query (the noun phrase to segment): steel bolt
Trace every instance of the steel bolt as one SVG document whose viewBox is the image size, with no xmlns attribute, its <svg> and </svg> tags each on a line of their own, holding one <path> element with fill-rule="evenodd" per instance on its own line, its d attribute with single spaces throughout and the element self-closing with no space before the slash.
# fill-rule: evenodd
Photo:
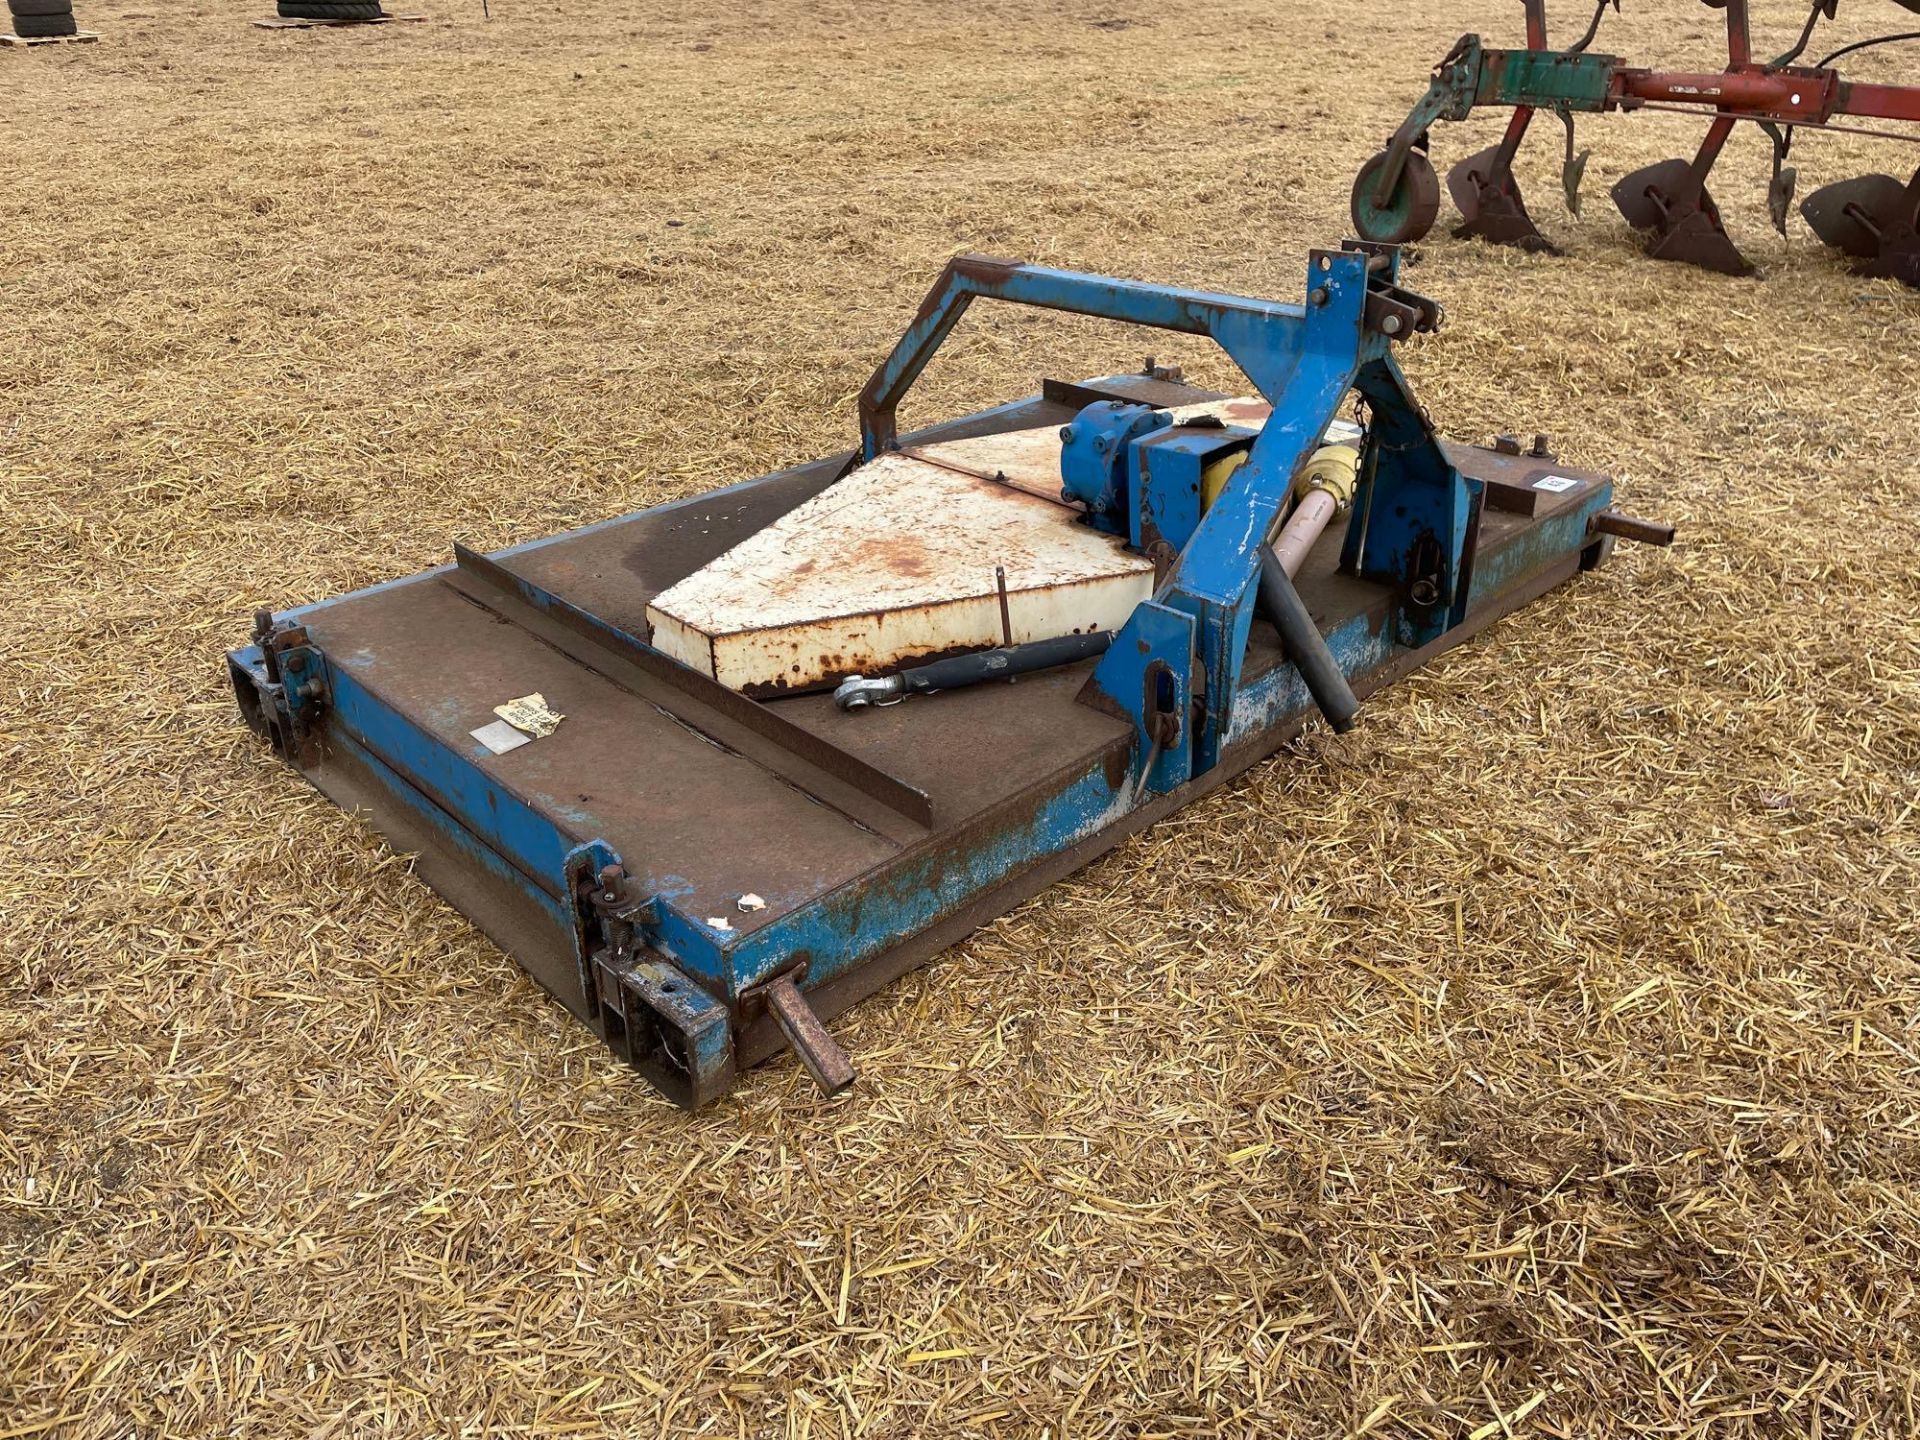
<svg viewBox="0 0 1920 1440">
<path fill-rule="evenodd" d="M 1318 286 L 1309 291 L 1308 298 L 1310 305 L 1317 307 L 1325 306 L 1331 297 L 1327 287 Z"/>
</svg>

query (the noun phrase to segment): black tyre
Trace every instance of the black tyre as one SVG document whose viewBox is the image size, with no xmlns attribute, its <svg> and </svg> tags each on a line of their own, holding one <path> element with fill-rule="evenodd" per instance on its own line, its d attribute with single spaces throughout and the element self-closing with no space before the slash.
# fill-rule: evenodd
<svg viewBox="0 0 1920 1440">
<path fill-rule="evenodd" d="M 364 21 L 382 18 L 384 12 L 378 0 L 279 0 L 278 13 L 282 18 L 342 21 Z"/>
<path fill-rule="evenodd" d="M 40 17 L 72 14 L 71 0 L 9 0 L 9 8 L 12 15 Z"/>
<path fill-rule="evenodd" d="M 72 13 L 38 16 L 34 15 L 16 15 L 13 21 L 14 33 L 21 38 L 47 38 L 77 34 L 77 25 Z"/>
</svg>

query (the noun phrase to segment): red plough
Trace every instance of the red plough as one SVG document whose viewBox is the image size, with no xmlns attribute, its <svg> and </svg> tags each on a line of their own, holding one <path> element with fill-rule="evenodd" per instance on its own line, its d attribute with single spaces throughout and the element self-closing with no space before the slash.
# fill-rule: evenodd
<svg viewBox="0 0 1920 1440">
<path fill-rule="evenodd" d="M 1526 0 L 1527 49 L 1487 49 L 1476 34 L 1464 36 L 1434 71 L 1430 89 L 1382 151 L 1363 167 L 1352 190 L 1352 218 L 1362 237 L 1399 244 L 1422 238 L 1438 217 L 1439 185 L 1428 156 L 1430 127 L 1438 120 L 1465 120 L 1477 107 L 1508 106 L 1514 111 L 1502 141 L 1454 166 L 1447 185 L 1464 221 L 1453 233 L 1550 253 L 1556 249 L 1532 221 L 1512 172 L 1513 158 L 1536 113 L 1546 109 L 1565 125 L 1564 191 L 1569 210 L 1577 214 L 1587 153 L 1574 151 L 1575 114 L 1649 110 L 1712 116 L 1707 134 L 1693 156 L 1668 159 L 1635 171 L 1614 185 L 1611 196 L 1629 223 L 1646 235 L 1649 254 L 1730 274 L 1749 274 L 1754 269 L 1729 238 L 1706 180 L 1738 122 L 1754 122 L 1774 146 L 1769 206 L 1773 223 L 1784 235 L 1797 173 L 1787 162 L 1800 129 L 1847 131 L 1915 143 L 1920 134 L 1853 121 L 1920 122 L 1920 87 L 1849 82 L 1833 65 L 1845 56 L 1873 46 L 1920 41 L 1920 31 L 1889 33 L 1841 47 L 1808 65 L 1800 64 L 1822 19 L 1833 19 L 1840 0 L 1814 0 L 1794 46 L 1771 61 L 1754 60 L 1748 0 L 1705 0 L 1725 13 L 1729 63 L 1719 72 L 1670 72 L 1631 67 L 1615 56 L 1589 53 L 1611 0 L 1599 0 L 1584 35 L 1566 50 L 1549 48 L 1544 0 Z M 1804 199 L 1800 211 L 1822 241 L 1850 256 L 1860 271 L 1920 287 L 1920 174 L 1904 182 L 1879 172 L 1828 185 Z M 1919 14 L 1920 0 L 1893 0 Z"/>
</svg>

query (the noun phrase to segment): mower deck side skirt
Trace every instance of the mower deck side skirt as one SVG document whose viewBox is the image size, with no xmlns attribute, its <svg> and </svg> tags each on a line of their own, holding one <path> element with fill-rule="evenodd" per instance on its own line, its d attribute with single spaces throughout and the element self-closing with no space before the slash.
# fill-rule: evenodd
<svg viewBox="0 0 1920 1440">
<path fill-rule="evenodd" d="M 798 903 L 893 854 L 899 843 L 817 799 L 793 779 L 719 742 L 669 708 L 670 696 L 636 693 L 443 582 L 360 598 L 314 614 L 308 624 L 341 696 L 338 718 L 382 760 L 432 795 L 464 828 L 491 840 L 505 816 L 524 808 L 542 817 L 572 845 L 599 838 L 614 846 L 632 875 L 700 917 L 724 917 L 746 929 L 754 917 L 732 914 L 738 896 L 757 892 L 772 906 Z M 537 691 L 564 717 L 555 733 L 494 755 L 469 734 L 493 720 L 493 706 Z M 751 813 L 767 840 L 760 846 L 743 845 L 718 815 Z M 537 867 L 559 894 L 561 853 L 549 853 Z"/>
<path fill-rule="evenodd" d="M 564 892 L 560 879 L 566 856 L 583 838 L 568 832 L 536 799 L 520 795 L 496 775 L 491 775 L 364 684 L 350 667 L 338 666 L 332 672 L 332 729 L 363 753 L 404 778 L 407 784 L 438 812 L 457 818 L 470 836 L 555 900 Z"/>
<path fill-rule="evenodd" d="M 579 1017 L 591 1019 L 568 907 L 460 824 L 455 817 L 351 737 L 343 734 L 334 738 L 326 755 L 305 771 L 307 780 L 339 807 L 368 821 L 396 851 L 415 857 L 414 871 L 428 886 L 472 921 L 537 983 Z"/>
</svg>

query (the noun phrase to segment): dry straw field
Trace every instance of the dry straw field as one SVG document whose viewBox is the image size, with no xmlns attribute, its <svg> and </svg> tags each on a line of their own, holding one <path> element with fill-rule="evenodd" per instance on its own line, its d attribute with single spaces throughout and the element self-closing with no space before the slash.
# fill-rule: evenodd
<svg viewBox="0 0 1920 1440">
<path fill-rule="evenodd" d="M 1001 921 L 837 1024 L 864 1082 L 835 1104 L 780 1062 L 694 1117 L 660 1103 L 363 829 L 274 763 L 236 724 L 219 659 L 258 604 L 293 604 L 669 498 L 845 446 L 854 392 L 944 259 L 963 248 L 1297 299 L 1306 247 L 1340 237 L 1348 180 L 1462 29 L 1518 39 L 1517 4 L 1145 3 L 678 4 L 622 0 L 419 0 L 431 22 L 334 32 L 251 29 L 267 0 L 81 0 L 103 44 L 0 52 L 0 256 L 0 1436 L 1510 1436 L 1920 1434 L 1920 637 L 1919 294 L 1849 276 L 1805 231 L 1766 228 L 1764 141 L 1742 134 L 1717 187 L 1737 238 L 1768 272 L 1744 283 L 1642 260 L 1603 192 L 1626 169 L 1691 148 L 1701 126 L 1657 116 L 1595 123 L 1587 216 L 1559 214 L 1551 126 L 1521 168 L 1564 260 L 1435 239 L 1413 276 L 1451 318 L 1404 358 L 1452 435 L 1548 430 L 1571 461 L 1616 469 L 1625 506 L 1681 525 L 1674 550 L 1630 552 L 1372 703 L 1354 736 L 1319 734 Z M 1142 337 L 1050 318 L 977 312 L 921 398 L 922 419 L 1139 362 Z M 1682 0 L 1638 0 L 1607 39 L 1645 62 L 1712 59 L 1716 13 Z M 1805 145 L 1801 185 L 1912 163 L 1911 151 L 1838 138 Z M 1496 117 L 1436 136 L 1443 166 L 1497 134 Z M 1219 363 L 1191 346 L 1172 357 L 1225 384 Z M 1851 31 L 1902 14 L 1854 0 Z"/>
</svg>

